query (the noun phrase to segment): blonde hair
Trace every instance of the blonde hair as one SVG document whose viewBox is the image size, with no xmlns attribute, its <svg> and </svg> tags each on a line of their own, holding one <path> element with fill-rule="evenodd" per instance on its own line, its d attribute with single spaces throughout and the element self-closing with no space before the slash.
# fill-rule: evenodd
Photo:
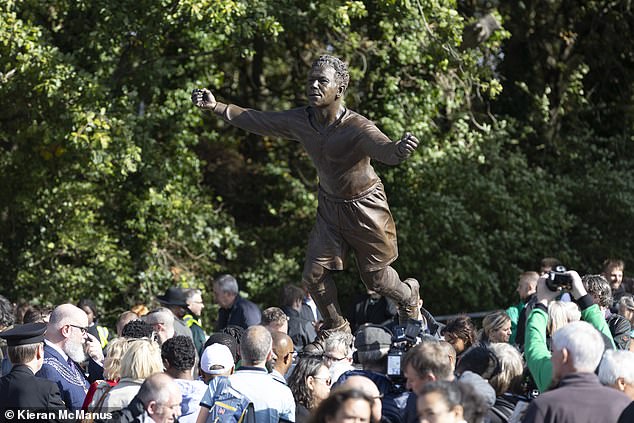
<svg viewBox="0 0 634 423">
<path fill-rule="evenodd" d="M 549 304 L 548 311 L 548 324 L 547 326 L 548 332 L 551 336 L 559 329 L 571 322 L 580 320 L 581 314 L 577 305 L 571 302 L 554 301 Z"/>
<path fill-rule="evenodd" d="M 500 365 L 500 371 L 489 379 L 489 384 L 495 389 L 497 397 L 509 391 L 514 393 L 520 393 L 512 391 L 519 390 L 522 381 L 523 371 L 523 361 L 520 352 L 512 345 L 505 343 L 494 343 L 489 346 L 497 358 Z"/>
<path fill-rule="evenodd" d="M 489 341 L 490 337 L 490 333 L 496 330 L 500 329 L 507 323 L 511 321 L 509 315 L 504 311 L 500 310 L 491 313 L 485 316 L 482 322 L 483 327 L 481 335 L 481 340 L 485 341 Z"/>
<path fill-rule="evenodd" d="M 110 341 L 106 349 L 106 355 L 104 361 L 104 368 L 103 373 L 104 379 L 114 381 L 120 378 L 121 362 L 122 357 L 128 349 L 129 346 L 128 339 L 122 337 L 116 338 Z"/>
<path fill-rule="evenodd" d="M 132 306 L 130 310 L 131 311 L 138 315 L 137 316 L 141 317 L 149 313 L 149 309 L 143 304 L 137 304 L 133 306 Z"/>
<path fill-rule="evenodd" d="M 142 338 L 143 339 L 133 339 L 129 340 L 129 345 L 128 349 L 123 356 L 121 360 L 121 365 L 120 374 L 121 378 L 137 379 L 144 379 L 153 374 L 163 372 L 163 366 L 160 347 L 156 342 L 151 340 Z"/>
</svg>

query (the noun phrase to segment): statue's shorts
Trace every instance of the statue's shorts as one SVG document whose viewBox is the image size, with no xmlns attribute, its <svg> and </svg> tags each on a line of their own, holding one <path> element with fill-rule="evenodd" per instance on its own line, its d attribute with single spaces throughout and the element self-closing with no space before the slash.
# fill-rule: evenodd
<svg viewBox="0 0 634 423">
<path fill-rule="evenodd" d="M 306 266 L 316 263 L 330 270 L 343 270 L 349 249 L 353 250 L 358 267 L 361 272 L 371 272 L 385 268 L 398 258 L 398 251 L 395 224 L 389 208 L 383 185 L 380 181 L 376 185 L 352 199 L 343 199 L 333 198 L 320 189 L 318 199 L 317 219 L 309 238 L 306 256 Z"/>
</svg>

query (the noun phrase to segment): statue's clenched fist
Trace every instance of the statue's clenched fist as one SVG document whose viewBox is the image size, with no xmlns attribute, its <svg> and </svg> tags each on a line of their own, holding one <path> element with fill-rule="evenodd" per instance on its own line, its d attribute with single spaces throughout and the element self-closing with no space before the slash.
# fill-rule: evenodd
<svg viewBox="0 0 634 423">
<path fill-rule="evenodd" d="M 191 98 L 194 105 L 199 108 L 205 110 L 213 110 L 217 102 L 214 97 L 210 90 L 204 88 L 202 89 L 194 89 L 192 92 Z"/>
<path fill-rule="evenodd" d="M 409 157 L 413 151 L 417 148 L 419 144 L 419 140 L 414 136 L 408 132 L 398 142 L 398 155 L 401 157 Z"/>
</svg>

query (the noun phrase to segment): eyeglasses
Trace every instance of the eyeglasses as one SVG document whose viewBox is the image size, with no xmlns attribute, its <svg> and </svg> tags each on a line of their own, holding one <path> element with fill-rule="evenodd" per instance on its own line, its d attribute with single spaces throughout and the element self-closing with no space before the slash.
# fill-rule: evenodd
<svg viewBox="0 0 634 423">
<path fill-rule="evenodd" d="M 329 355 L 324 355 L 324 357 L 326 360 L 333 361 L 341 361 L 346 359 L 347 358 L 346 356 L 339 358 Z"/>
<path fill-rule="evenodd" d="M 67 325 L 81 330 L 83 336 L 84 335 L 87 333 L 88 328 L 76 325 L 70 324 Z"/>
<path fill-rule="evenodd" d="M 325 382 L 326 386 L 331 386 L 332 382 L 331 378 L 329 377 L 323 377 L 311 376 L 315 379 L 322 380 Z"/>
</svg>

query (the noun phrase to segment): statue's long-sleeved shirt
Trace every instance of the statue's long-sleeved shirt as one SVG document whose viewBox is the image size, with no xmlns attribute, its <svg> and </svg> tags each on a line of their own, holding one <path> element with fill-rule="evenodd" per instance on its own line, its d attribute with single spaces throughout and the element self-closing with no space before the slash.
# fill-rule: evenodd
<svg viewBox="0 0 634 423">
<path fill-rule="evenodd" d="M 310 119 L 310 106 L 277 112 L 264 112 L 221 103 L 217 103 L 214 109 L 214 113 L 233 126 L 264 136 L 276 137 L 298 141 L 302 144 L 317 169 L 321 189 L 330 196 L 342 199 L 353 199 L 378 183 L 379 179 L 370 162 L 372 159 L 390 165 L 396 165 L 403 161 L 406 157 L 399 154 L 398 143 L 392 141 L 376 127 L 374 123 L 354 111 L 347 110 L 331 125 L 323 130 L 317 129 Z"/>
</svg>

